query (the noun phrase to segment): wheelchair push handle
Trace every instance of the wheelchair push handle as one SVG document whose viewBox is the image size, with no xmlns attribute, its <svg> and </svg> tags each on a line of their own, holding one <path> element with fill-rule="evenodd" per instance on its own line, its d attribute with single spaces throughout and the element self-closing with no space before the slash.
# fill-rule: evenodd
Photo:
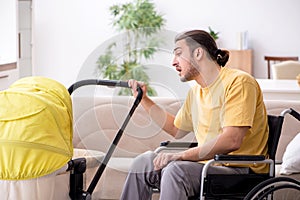
<svg viewBox="0 0 300 200">
<path fill-rule="evenodd" d="M 296 118 L 296 119 L 300 121 L 300 113 L 299 113 L 293 109 L 291 108 L 287 109 L 286 109 L 282 111 L 280 115 L 283 117 L 287 114 L 289 114 Z"/>
<path fill-rule="evenodd" d="M 294 109 L 290 108 L 291 112 L 289 113 L 294 117 L 300 121 L 300 114 L 296 111 Z"/>
<path fill-rule="evenodd" d="M 82 80 L 75 83 L 71 85 L 68 89 L 70 95 L 77 89 L 80 87 L 88 85 L 101 85 L 111 87 L 119 87 L 130 88 L 127 81 L 111 80 L 93 79 L 89 79 L 85 80 Z"/>
</svg>

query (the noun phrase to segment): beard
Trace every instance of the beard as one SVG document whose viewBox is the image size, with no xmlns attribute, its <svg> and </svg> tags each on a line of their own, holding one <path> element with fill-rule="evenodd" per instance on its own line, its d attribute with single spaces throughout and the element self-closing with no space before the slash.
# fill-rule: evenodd
<svg viewBox="0 0 300 200">
<path fill-rule="evenodd" d="M 189 71 L 188 69 L 185 75 L 180 77 L 181 82 L 187 82 L 193 80 L 200 74 L 198 69 L 191 63 L 190 67 L 189 65 Z"/>
<path fill-rule="evenodd" d="M 180 81 L 183 82 L 188 82 L 190 80 L 186 79 L 186 77 L 180 77 Z"/>
</svg>

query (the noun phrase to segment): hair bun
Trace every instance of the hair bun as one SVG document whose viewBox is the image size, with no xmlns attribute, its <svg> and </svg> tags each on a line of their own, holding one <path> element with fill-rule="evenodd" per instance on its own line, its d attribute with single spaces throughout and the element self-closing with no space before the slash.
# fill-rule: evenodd
<svg viewBox="0 0 300 200">
<path fill-rule="evenodd" d="M 218 57 L 218 54 L 219 56 L 222 52 L 222 50 L 221 49 L 217 49 L 215 52 L 215 56 Z"/>
<path fill-rule="evenodd" d="M 229 58 L 229 52 L 226 50 L 217 49 L 215 53 L 217 62 L 220 66 L 224 67 L 226 64 Z"/>
</svg>

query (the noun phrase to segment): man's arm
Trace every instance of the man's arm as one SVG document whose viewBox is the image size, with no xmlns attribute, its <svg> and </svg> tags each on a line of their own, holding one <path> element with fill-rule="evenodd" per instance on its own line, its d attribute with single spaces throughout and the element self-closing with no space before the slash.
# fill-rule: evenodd
<svg viewBox="0 0 300 200">
<path fill-rule="evenodd" d="M 222 133 L 216 138 L 208 142 L 201 146 L 189 149 L 183 152 L 182 151 L 181 159 L 184 160 L 188 160 L 195 161 L 212 159 L 216 154 L 226 154 L 239 149 L 243 141 L 243 139 L 247 132 L 249 128 L 250 127 L 236 127 L 230 126 L 232 127 L 224 127 L 223 129 L 223 133 Z"/>
<path fill-rule="evenodd" d="M 221 134 L 216 138 L 204 144 L 204 145 L 188 149 L 188 150 L 176 153 L 162 153 L 157 156 L 154 160 L 154 165 L 156 170 L 160 169 L 167 165 L 170 161 L 175 160 L 198 161 L 211 159 L 217 154 L 226 154 L 239 149 L 243 141 L 243 139 L 249 127 L 225 127 L 222 134 Z"/>
<path fill-rule="evenodd" d="M 147 91 L 147 89 L 144 83 L 138 82 L 134 80 L 131 80 L 128 82 L 133 91 L 133 95 L 136 97 L 137 93 L 136 89 L 138 85 L 143 91 L 143 96 L 141 102 L 141 104 L 150 116 L 153 121 L 160 127 L 165 131 L 172 136 L 176 138 L 180 138 L 186 135 L 188 132 L 180 130 L 174 125 L 174 122 L 175 116 L 169 113 L 163 109 L 154 102 L 146 95 Z"/>
<path fill-rule="evenodd" d="M 152 120 L 154 120 L 156 124 L 169 134 L 176 138 L 180 138 L 186 135 L 188 132 L 178 129 L 174 124 L 174 122 L 175 116 L 169 113 L 153 102 L 150 98 L 146 97 L 147 98 L 143 99 L 141 103 L 144 108 L 149 114 Z"/>
</svg>

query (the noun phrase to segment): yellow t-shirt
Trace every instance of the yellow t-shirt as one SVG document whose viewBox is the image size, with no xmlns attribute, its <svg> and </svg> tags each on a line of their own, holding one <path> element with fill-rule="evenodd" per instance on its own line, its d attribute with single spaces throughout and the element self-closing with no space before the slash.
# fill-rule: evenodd
<svg viewBox="0 0 300 200">
<path fill-rule="evenodd" d="M 215 138 L 222 133 L 222 128 L 229 126 L 248 126 L 250 127 L 239 150 L 229 153 L 235 155 L 241 154 L 248 155 L 267 155 L 268 126 L 266 109 L 263 100 L 263 96 L 260 87 L 254 78 L 248 74 L 239 70 L 232 69 L 224 67 L 221 70 L 217 78 L 210 86 L 203 88 L 197 84 L 190 89 L 184 104 L 177 114 L 174 123 L 177 128 L 187 131 L 194 131 L 199 146 Z M 266 173 L 268 170 L 265 164 L 251 165 L 250 168 L 257 173 Z"/>
</svg>

